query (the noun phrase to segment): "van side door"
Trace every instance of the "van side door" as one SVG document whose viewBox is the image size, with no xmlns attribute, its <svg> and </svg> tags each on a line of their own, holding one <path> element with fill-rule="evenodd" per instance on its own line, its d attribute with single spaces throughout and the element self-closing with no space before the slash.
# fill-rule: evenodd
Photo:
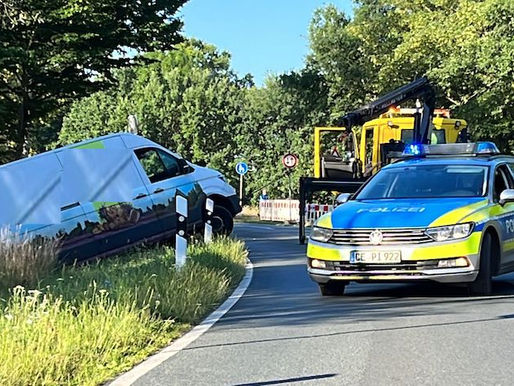
<svg viewBox="0 0 514 386">
<path fill-rule="evenodd" d="M 132 244 L 153 238 L 162 232 L 162 225 L 157 215 L 153 214 L 152 209 L 153 205 L 146 186 L 138 170 L 137 160 L 134 156 L 132 150 L 128 149 L 119 137 L 113 137 L 102 140 L 95 148 L 67 148 L 57 154 L 63 166 L 64 193 L 65 203 L 79 203 L 83 209 L 86 217 L 82 232 L 97 242 L 97 255 L 108 254 L 123 249 Z"/>
<path fill-rule="evenodd" d="M 199 184 L 195 183 L 193 169 L 185 163 L 185 161 L 159 148 L 153 147 L 145 147 L 134 150 L 147 179 L 147 186 L 153 201 L 156 203 L 156 210 L 162 222 L 164 228 L 167 235 L 173 234 L 177 228 L 176 220 L 175 199 L 177 194 L 186 197 L 188 201 L 189 216 L 188 221 L 190 226 L 194 224 L 202 221 L 201 203 L 205 201 L 205 196 L 200 188 Z"/>
</svg>

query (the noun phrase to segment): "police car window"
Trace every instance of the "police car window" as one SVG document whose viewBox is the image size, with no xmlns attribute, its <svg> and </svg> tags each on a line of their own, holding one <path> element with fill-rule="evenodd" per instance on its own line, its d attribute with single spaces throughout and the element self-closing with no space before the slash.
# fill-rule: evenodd
<svg viewBox="0 0 514 386">
<path fill-rule="evenodd" d="M 509 174 L 507 169 L 505 165 L 500 165 L 495 169 L 494 182 L 494 188 L 493 195 L 494 201 L 499 201 L 500 195 L 504 190 L 508 189 L 512 186 L 512 182 Z"/>
<path fill-rule="evenodd" d="M 429 198 L 452 197 L 476 197 L 485 196 L 487 191 L 487 167 L 481 166 L 459 165 L 414 165 L 416 166 L 398 167 L 390 168 L 381 170 L 361 191 L 356 197 L 357 200 L 372 199 L 407 198 Z"/>
</svg>

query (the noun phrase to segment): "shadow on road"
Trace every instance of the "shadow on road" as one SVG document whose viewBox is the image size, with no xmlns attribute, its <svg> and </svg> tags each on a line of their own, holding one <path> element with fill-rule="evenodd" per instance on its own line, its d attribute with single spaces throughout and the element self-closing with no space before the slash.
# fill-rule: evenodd
<svg viewBox="0 0 514 386">
<path fill-rule="evenodd" d="M 219 322 L 220 328 L 243 327 L 255 328 L 269 326 L 292 325 L 311 325 L 319 321 L 323 321 L 338 324 L 351 320 L 357 322 L 388 320 L 413 316 L 446 315 L 460 315 L 471 304 L 475 307 L 513 302 L 514 292 L 513 275 L 505 276 L 494 281 L 494 295 L 487 297 L 469 297 L 466 287 L 426 282 L 406 283 L 350 283 L 344 296 L 336 297 L 322 297 L 319 293 L 317 284 L 312 282 L 306 273 L 305 256 L 305 246 L 299 246 L 296 240 L 274 240 L 274 233 L 267 230 L 269 243 L 247 241 L 254 267 L 254 279 L 247 292 L 232 311 Z M 279 238 L 288 234 L 284 229 L 280 229 Z M 260 229 L 259 236 L 265 231 Z"/>
<path fill-rule="evenodd" d="M 235 386 L 254 386 L 273 385 L 290 383 L 295 382 L 318 381 L 322 379 L 333 378 L 339 374 L 321 374 L 319 375 L 307 376 L 290 378 L 277 380 L 265 381 L 252 383 L 238 384 Z"/>
<path fill-rule="evenodd" d="M 278 337 L 266 339 L 250 340 L 208 345 L 199 345 L 187 348 L 184 350 L 195 350 L 216 347 L 221 347 L 245 345 L 285 341 L 293 341 L 341 336 L 381 332 L 402 331 L 416 329 L 438 327 L 444 327 L 465 325 L 496 321 L 508 319 L 513 319 L 514 315 L 505 315 L 503 316 L 450 322 L 432 323 L 416 324 L 400 326 L 379 328 L 371 328 L 350 330 L 318 334 L 299 335 L 293 336 Z"/>
</svg>

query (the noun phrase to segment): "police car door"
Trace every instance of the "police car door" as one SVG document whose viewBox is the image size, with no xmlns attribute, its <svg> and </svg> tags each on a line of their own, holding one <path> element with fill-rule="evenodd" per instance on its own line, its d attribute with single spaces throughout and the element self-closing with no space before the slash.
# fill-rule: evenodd
<svg viewBox="0 0 514 386">
<path fill-rule="evenodd" d="M 514 243 L 514 203 L 507 203 L 502 208 L 499 221 L 502 233 L 501 237 L 502 239 L 502 259 L 501 264 L 503 265 L 508 264 L 514 261 L 514 248 L 508 246 Z M 498 204 L 500 195 L 504 190 L 514 188 L 514 183 L 512 175 L 506 164 L 497 165 L 494 173 L 493 194 L 493 201 Z"/>
</svg>

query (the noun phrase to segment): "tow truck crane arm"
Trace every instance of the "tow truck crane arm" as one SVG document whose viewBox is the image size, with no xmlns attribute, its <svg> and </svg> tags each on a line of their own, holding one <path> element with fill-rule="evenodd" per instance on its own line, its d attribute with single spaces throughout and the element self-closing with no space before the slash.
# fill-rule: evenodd
<svg viewBox="0 0 514 386">
<path fill-rule="evenodd" d="M 353 126 L 362 125 L 366 122 L 375 118 L 386 112 L 393 106 L 400 104 L 407 100 L 418 99 L 423 101 L 423 113 L 416 113 L 413 138 L 415 142 L 424 144 L 428 143 L 428 136 L 430 125 L 435 107 L 435 92 L 433 88 L 426 77 L 422 77 L 406 85 L 400 87 L 395 90 L 360 108 L 343 116 L 338 120 L 338 124 L 345 127 L 349 131 Z"/>
</svg>

